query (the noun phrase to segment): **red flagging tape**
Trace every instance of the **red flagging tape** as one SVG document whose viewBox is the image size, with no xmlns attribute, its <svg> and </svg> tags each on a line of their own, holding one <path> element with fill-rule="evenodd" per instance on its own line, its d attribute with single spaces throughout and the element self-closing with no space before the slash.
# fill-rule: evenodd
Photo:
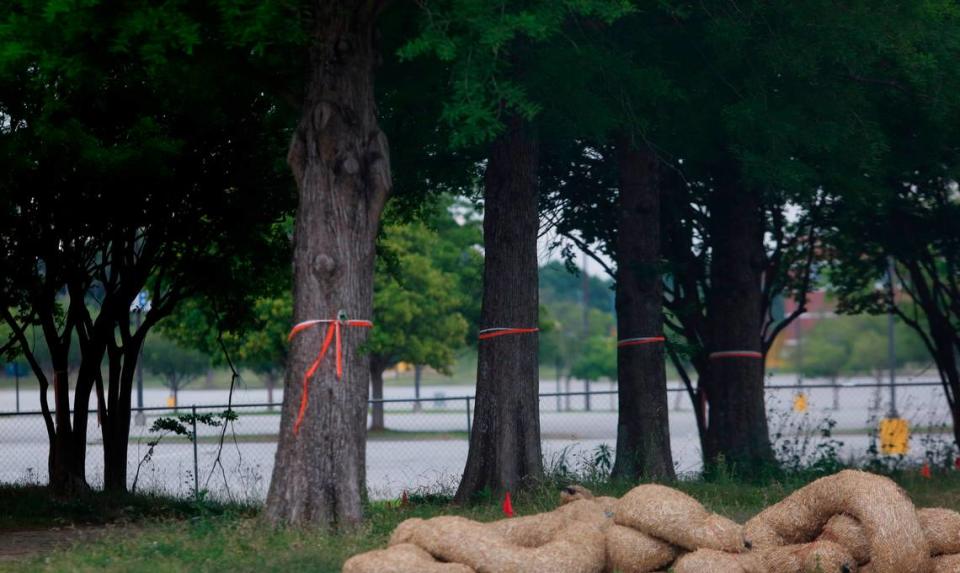
<svg viewBox="0 0 960 573">
<path fill-rule="evenodd" d="M 321 348 L 316 358 L 304 375 L 300 405 L 297 418 L 295 422 L 293 432 L 297 435 L 308 404 L 309 381 L 319 368 L 332 342 L 335 342 L 335 359 L 336 375 L 338 380 L 342 378 L 343 367 L 342 362 L 341 328 L 345 326 L 367 328 L 373 328 L 373 322 L 366 320 L 317 319 L 302 322 L 294 326 L 288 337 L 288 341 L 292 340 L 295 336 L 301 332 L 321 324 L 327 325 Z"/>
<path fill-rule="evenodd" d="M 524 328 L 502 327 L 496 327 L 479 330 L 479 340 L 484 340 L 496 337 L 507 335 L 524 334 L 538 332 L 539 328 Z"/>
<path fill-rule="evenodd" d="M 638 337 L 619 340 L 617 344 L 618 347 L 624 347 L 642 345 L 658 342 L 663 342 L 666 338 L 662 336 L 653 336 L 651 337 Z"/>
<path fill-rule="evenodd" d="M 709 357 L 710 359 L 731 358 L 743 358 L 762 359 L 763 355 L 761 352 L 740 350 L 732 350 L 730 351 L 722 351 L 710 353 Z"/>
</svg>

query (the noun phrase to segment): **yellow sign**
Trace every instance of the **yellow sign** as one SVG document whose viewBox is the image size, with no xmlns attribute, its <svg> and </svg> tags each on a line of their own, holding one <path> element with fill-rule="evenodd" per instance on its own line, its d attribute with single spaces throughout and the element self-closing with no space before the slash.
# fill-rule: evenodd
<svg viewBox="0 0 960 573">
<path fill-rule="evenodd" d="M 907 420 L 900 418 L 885 418 L 880 421 L 880 430 L 879 428 L 881 447 L 881 452 L 885 455 L 907 454 L 909 450 L 909 424 Z"/>
<path fill-rule="evenodd" d="M 176 407 L 177 403 L 176 404 L 177 401 L 175 397 L 171 395 L 172 396 L 168 396 L 166 401 L 167 407 L 171 408 Z"/>
<path fill-rule="evenodd" d="M 793 411 L 801 413 L 807 411 L 808 406 L 807 399 L 804 393 L 800 392 L 795 395 L 793 403 Z"/>
</svg>

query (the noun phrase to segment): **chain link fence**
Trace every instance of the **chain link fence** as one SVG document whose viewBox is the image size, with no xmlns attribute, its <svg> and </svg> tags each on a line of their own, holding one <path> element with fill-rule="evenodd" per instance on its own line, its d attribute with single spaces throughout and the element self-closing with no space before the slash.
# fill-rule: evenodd
<svg viewBox="0 0 960 573">
<path fill-rule="evenodd" d="M 143 416 L 143 424 L 131 424 L 127 476 L 131 488 L 180 497 L 202 494 L 241 502 L 260 502 L 265 498 L 273 468 L 280 422 L 279 406 L 272 404 L 232 405 L 234 415 L 224 416 L 227 405 L 133 409 L 134 420 Z M 466 462 L 475 397 L 435 395 L 427 398 L 380 399 L 384 412 L 384 428 L 369 431 L 367 450 L 367 481 L 371 498 L 396 498 L 404 491 L 453 492 Z M 767 386 L 767 397 L 771 435 L 780 457 L 795 460 L 817 454 L 826 443 L 845 461 L 854 461 L 869 453 L 878 420 L 885 415 L 887 389 L 881 384 L 821 384 Z M 544 393 L 540 395 L 542 451 L 547 470 L 569 469 L 580 464 L 597 464 L 597 452 L 612 451 L 616 444 L 617 402 L 615 390 Z M 0 483 L 46 483 L 48 444 L 43 417 L 38 412 L 0 413 Z M 909 460 L 955 455 L 949 413 L 938 381 L 926 381 L 898 385 L 901 416 L 908 418 L 914 430 Z M 695 419 L 684 387 L 671 383 L 669 400 L 672 452 L 679 474 L 692 474 L 701 470 L 700 451 Z M 103 449 L 95 412 L 88 419 L 86 473 L 91 487 L 103 486 Z M 168 421 L 162 431 L 149 431 L 160 418 L 177 418 L 180 427 Z M 796 397 L 802 392 L 807 410 L 798 412 Z M 612 459 L 600 460 L 608 466 Z"/>
</svg>

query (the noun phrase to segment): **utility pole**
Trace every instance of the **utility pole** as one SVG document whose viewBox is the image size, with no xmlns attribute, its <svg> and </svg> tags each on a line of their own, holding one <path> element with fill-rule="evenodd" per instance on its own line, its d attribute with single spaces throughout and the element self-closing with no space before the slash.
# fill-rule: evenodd
<svg viewBox="0 0 960 573">
<path fill-rule="evenodd" d="M 892 256 L 888 256 L 888 278 L 890 293 L 890 308 L 888 312 L 888 352 L 889 374 L 890 400 L 890 409 L 889 418 L 894 419 L 899 417 L 897 409 L 896 392 L 896 366 L 894 330 L 895 322 L 894 308 L 895 302 L 895 287 L 894 283 L 895 265 L 894 260 Z"/>
<path fill-rule="evenodd" d="M 797 345 L 797 359 L 796 363 L 797 371 L 797 385 L 802 387 L 804 379 L 803 375 L 804 359 L 804 349 L 803 330 L 801 326 L 802 318 L 802 313 L 795 322 L 795 334 Z"/>
<path fill-rule="evenodd" d="M 587 255 L 584 250 L 582 254 L 581 273 L 583 325 L 583 339 L 584 343 L 589 337 L 589 277 L 587 273 Z M 591 411 L 590 383 L 589 379 L 585 381 L 585 407 L 586 411 Z"/>
<path fill-rule="evenodd" d="M 143 427 L 146 423 L 146 417 L 143 411 L 144 404 L 143 401 L 143 383 L 142 360 L 142 344 L 138 356 L 136 368 L 137 390 L 137 402 L 138 410 L 135 416 L 135 424 Z M 147 302 L 147 292 L 141 292 L 138 296 L 137 303 L 134 309 L 136 330 L 139 331 L 141 324 L 141 315 L 145 310 Z"/>
</svg>

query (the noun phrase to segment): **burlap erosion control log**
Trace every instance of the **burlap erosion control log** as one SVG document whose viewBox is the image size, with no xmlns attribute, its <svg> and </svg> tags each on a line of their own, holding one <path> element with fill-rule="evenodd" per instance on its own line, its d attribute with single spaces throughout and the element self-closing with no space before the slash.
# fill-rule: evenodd
<svg viewBox="0 0 960 573">
<path fill-rule="evenodd" d="M 458 563 L 440 563 L 427 552 L 413 544 L 397 544 L 382 550 L 377 550 L 357 555 L 348 560 L 343 566 L 342 573 L 475 573 L 474 569 Z"/>
<path fill-rule="evenodd" d="M 934 573 L 960 573 L 960 554 L 953 554 L 949 555 L 944 555 L 934 558 Z"/>
<path fill-rule="evenodd" d="M 701 548 L 706 548 L 736 553 L 745 550 L 742 526 L 724 517 L 709 512 L 696 500 L 683 492 L 660 485 L 642 485 L 634 488 L 620 499 L 614 507 L 614 520 L 616 524 L 632 528 L 691 551 Z"/>
<path fill-rule="evenodd" d="M 917 518 L 929 547 L 931 556 L 960 553 L 960 513 L 944 508 L 923 508 L 916 511 Z M 837 542 L 847 548 L 861 566 L 871 560 L 870 545 L 865 528 L 854 518 L 845 514 L 832 516 L 824 527 L 819 539 Z"/>
<path fill-rule="evenodd" d="M 607 570 L 619 573 L 648 573 L 665 567 L 674 561 L 681 551 L 675 546 L 628 527 L 613 524 L 605 533 Z"/>
<path fill-rule="evenodd" d="M 597 527 L 572 520 L 548 542 L 537 547 L 522 547 L 510 542 L 506 538 L 491 531 L 487 525 L 456 516 L 444 516 L 428 520 L 410 519 L 400 524 L 391 539 L 390 544 L 412 543 L 422 548 L 439 560 L 464 564 L 479 571 L 502 572 L 601 573 L 605 567 L 605 544 L 603 534 Z"/>
<path fill-rule="evenodd" d="M 700 503 L 682 492 L 659 485 L 639 485 L 620 499 L 595 497 L 583 487 L 573 486 L 561 490 L 561 506 L 551 512 L 481 524 L 458 516 L 406 520 L 395 529 L 388 549 L 370 552 L 350 559 L 343 568 L 348 573 L 664 573 L 855 573 L 895 573 L 960 573 L 960 513 L 940 508 L 916 510 L 905 493 L 888 478 L 856 471 L 845 471 L 813 482 L 765 510 L 742 526 L 706 510 Z"/>
<path fill-rule="evenodd" d="M 838 543 L 847 549 L 858 565 L 866 564 L 870 559 L 870 542 L 862 526 L 855 518 L 845 514 L 840 514 L 829 518 L 818 539 Z"/>
<path fill-rule="evenodd" d="M 820 479 L 795 492 L 780 502 L 766 509 L 746 523 L 745 530 L 746 540 L 756 549 L 808 542 L 816 538 L 832 516 L 844 513 L 856 518 L 864 528 L 870 545 L 871 565 L 876 573 L 929 573 L 932 569 L 929 547 L 922 530 L 913 505 L 905 492 L 890 479 L 861 471 L 845 470 L 833 475 Z"/>
</svg>

